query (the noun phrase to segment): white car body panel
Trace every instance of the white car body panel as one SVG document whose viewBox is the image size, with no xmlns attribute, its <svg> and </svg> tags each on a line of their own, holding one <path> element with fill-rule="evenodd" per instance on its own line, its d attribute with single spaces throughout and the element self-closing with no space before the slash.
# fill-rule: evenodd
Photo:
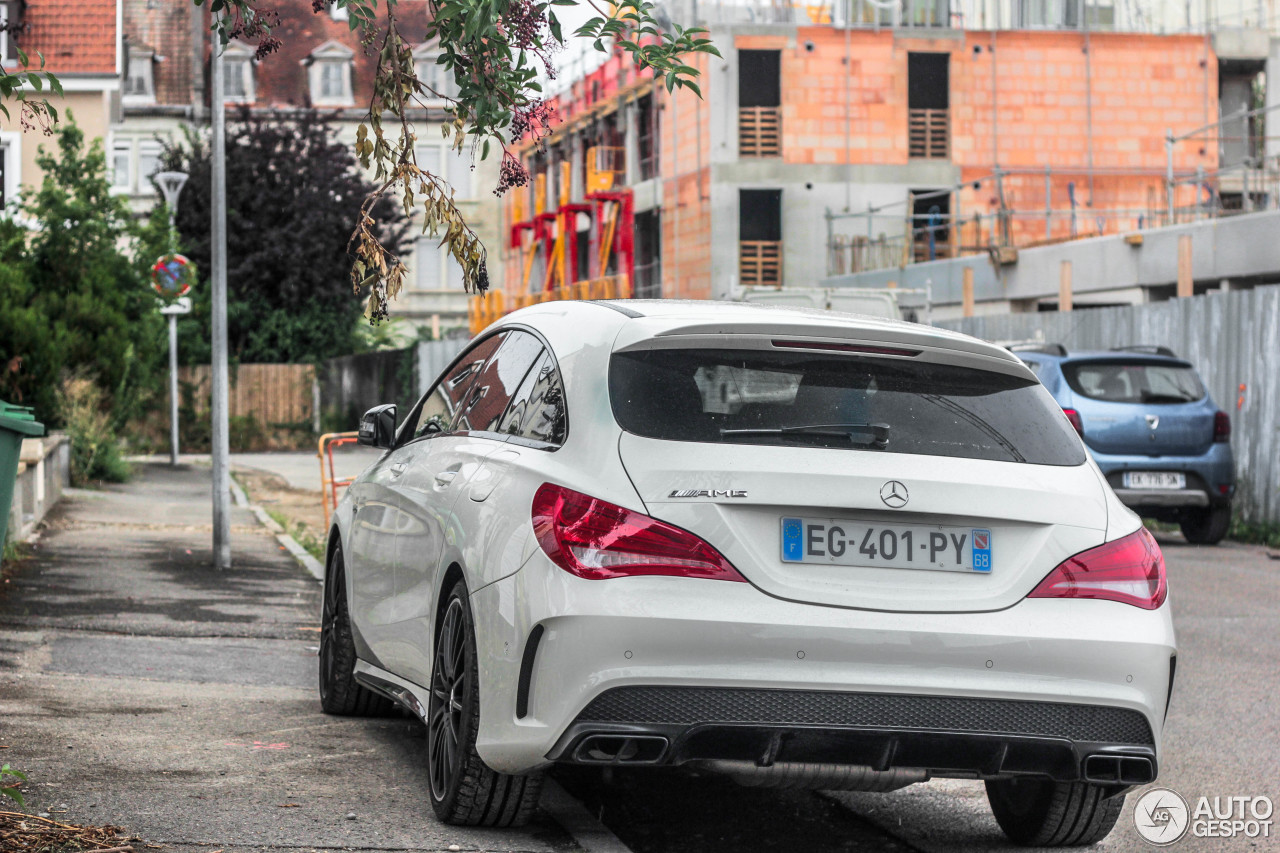
<svg viewBox="0 0 1280 853">
<path fill-rule="evenodd" d="M 425 707 L 434 617 L 449 571 L 459 571 L 470 591 L 480 669 L 479 755 L 495 770 L 520 774 L 540 767 L 585 706 L 610 688 L 629 685 L 681 685 L 875 692 L 1107 705 L 1141 712 L 1159 748 L 1175 643 L 1168 602 L 1154 612 L 1110 601 L 1026 599 L 1027 592 L 1055 566 L 1075 553 L 1133 532 L 1140 524 L 1105 485 L 1092 461 L 1064 467 L 823 449 L 665 442 L 624 433 L 614 418 L 606 379 L 611 353 L 632 347 L 729 345 L 769 335 L 918 347 L 928 360 L 952 361 L 1034 379 L 1013 354 L 962 335 L 906 323 L 812 311 L 722 303 L 635 302 L 620 304 L 624 310 L 584 303 L 548 303 L 514 312 L 489 329 L 533 328 L 553 350 L 564 385 L 569 436 L 558 450 L 539 449 L 484 436 L 424 438 L 386 454 L 352 485 L 333 518 L 347 560 L 346 583 L 362 673 L 414 694 Z M 584 580 L 556 566 L 539 548 L 530 523 L 531 496 L 543 482 L 557 484 L 690 530 L 720 550 L 750 583 L 667 576 Z M 994 575 L 783 564 L 777 554 L 779 513 L 818 515 L 894 518 L 991 526 L 1000 555 Z M 405 475 L 419 499 L 406 504 L 388 497 L 389 469 L 404 457 L 423 467 Z M 521 667 L 531 630 L 544 628 L 532 665 L 527 715 L 516 714 Z M 880 487 L 888 479 L 918 484 L 905 511 L 877 506 Z M 671 500 L 672 489 L 747 490 L 742 500 Z M 351 511 L 356 504 L 390 507 L 375 526 Z M 436 473 L 457 471 L 446 489 L 435 488 Z M 390 549 L 375 538 L 390 529 L 401 532 Z"/>
</svg>

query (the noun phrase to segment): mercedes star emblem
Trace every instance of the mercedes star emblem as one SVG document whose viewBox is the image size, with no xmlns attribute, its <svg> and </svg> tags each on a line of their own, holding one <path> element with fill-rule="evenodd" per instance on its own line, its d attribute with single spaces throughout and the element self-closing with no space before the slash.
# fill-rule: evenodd
<svg viewBox="0 0 1280 853">
<path fill-rule="evenodd" d="M 901 482 L 894 480 L 885 483 L 880 490 L 880 496 L 882 501 L 891 508 L 900 508 L 906 505 L 909 499 L 909 495 L 907 487 Z"/>
</svg>

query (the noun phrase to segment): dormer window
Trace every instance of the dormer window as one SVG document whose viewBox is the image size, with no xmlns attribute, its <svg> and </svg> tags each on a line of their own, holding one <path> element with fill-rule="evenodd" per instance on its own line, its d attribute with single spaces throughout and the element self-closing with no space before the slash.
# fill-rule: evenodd
<svg viewBox="0 0 1280 853">
<path fill-rule="evenodd" d="M 416 77 L 428 91 L 424 98 L 428 104 L 445 104 L 447 98 L 456 97 L 457 87 L 453 72 L 437 62 L 441 54 L 438 47 L 423 45 L 413 51 Z"/>
<path fill-rule="evenodd" d="M 126 105 L 155 103 L 155 96 L 153 67 L 155 58 L 152 50 L 148 48 L 134 48 L 130 47 L 126 77 L 124 82 L 123 99 Z"/>
<path fill-rule="evenodd" d="M 223 52 L 224 100 L 229 103 L 252 103 L 256 98 L 253 61 L 254 50 L 251 46 L 238 42 L 230 42 Z"/>
<path fill-rule="evenodd" d="M 329 41 L 314 50 L 303 62 L 309 66 L 309 81 L 312 103 L 319 106 L 350 106 L 354 104 L 352 81 L 352 68 L 354 51 L 338 42 Z"/>
</svg>

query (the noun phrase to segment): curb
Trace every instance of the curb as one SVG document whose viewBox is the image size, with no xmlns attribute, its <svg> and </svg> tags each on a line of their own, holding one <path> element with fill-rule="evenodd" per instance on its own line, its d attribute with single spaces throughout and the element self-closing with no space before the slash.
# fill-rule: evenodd
<svg viewBox="0 0 1280 853">
<path fill-rule="evenodd" d="M 276 534 L 276 538 L 285 549 L 320 583 L 324 583 L 324 566 L 309 553 L 271 517 L 259 506 L 251 504 L 242 487 L 232 477 L 231 490 L 234 501 L 237 506 L 248 509 L 253 512 L 260 524 Z"/>
</svg>

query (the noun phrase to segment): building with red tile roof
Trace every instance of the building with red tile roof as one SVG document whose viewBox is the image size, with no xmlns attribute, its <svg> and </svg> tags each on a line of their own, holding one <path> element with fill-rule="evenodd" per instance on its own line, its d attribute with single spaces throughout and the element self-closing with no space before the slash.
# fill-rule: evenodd
<svg viewBox="0 0 1280 853">
<path fill-rule="evenodd" d="M 44 70 L 56 74 L 63 88 L 63 97 L 44 93 L 65 121 L 71 115 L 89 139 L 105 137 L 118 109 L 121 68 L 121 0 L 27 0 L 21 3 L 0 4 L 0 17 L 26 25 L 20 32 L 6 34 L 3 40 L 4 67 L 13 70 L 21 68 L 11 40 L 28 55 L 31 69 L 38 69 L 43 56 Z M 4 169 L 0 190 L 5 206 L 13 202 L 21 185 L 37 186 L 43 178 L 36 164 L 39 146 L 48 142 L 38 128 L 23 131 L 17 110 L 10 104 L 10 119 L 0 118 L 0 165 Z"/>
</svg>

